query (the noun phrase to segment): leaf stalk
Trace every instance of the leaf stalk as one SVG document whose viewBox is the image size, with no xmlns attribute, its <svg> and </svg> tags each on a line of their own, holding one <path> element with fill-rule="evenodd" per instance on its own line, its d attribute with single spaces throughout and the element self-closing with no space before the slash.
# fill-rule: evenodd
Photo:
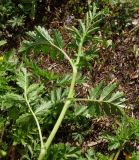
<svg viewBox="0 0 139 160">
<path fill-rule="evenodd" d="M 37 126 L 39 134 L 41 145 L 41 150 L 45 149 L 44 148 L 44 146 L 43 139 L 41 129 L 37 118 L 31 107 L 27 97 L 26 90 L 26 88 L 24 92 L 24 97 L 27 105 L 32 115 L 33 116 Z"/>
</svg>

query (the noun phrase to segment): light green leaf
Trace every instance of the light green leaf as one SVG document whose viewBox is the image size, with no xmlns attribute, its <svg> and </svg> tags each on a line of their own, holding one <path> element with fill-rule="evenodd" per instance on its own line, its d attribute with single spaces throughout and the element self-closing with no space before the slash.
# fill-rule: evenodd
<svg viewBox="0 0 139 160">
<path fill-rule="evenodd" d="M 8 42 L 5 40 L 0 40 L 0 46 L 2 46 L 6 44 Z"/>
<path fill-rule="evenodd" d="M 29 121 L 30 117 L 31 117 L 33 116 L 29 113 L 25 113 L 25 114 L 20 115 L 18 119 L 16 121 L 17 124 L 24 123 L 27 121 Z"/>
<path fill-rule="evenodd" d="M 56 30 L 54 32 L 54 36 L 53 37 L 55 45 L 56 45 L 60 48 L 63 48 L 64 46 L 64 42 L 61 34 L 60 31 Z"/>
<path fill-rule="evenodd" d="M 124 93 L 122 92 L 117 91 L 117 92 L 112 94 L 111 98 L 108 100 L 112 102 L 113 101 L 119 100 L 118 99 L 123 97 L 124 95 Z M 124 101 L 125 101 L 125 100 L 124 99 Z"/>
<path fill-rule="evenodd" d="M 100 95 L 102 91 L 103 83 L 102 81 L 101 83 L 99 83 L 96 87 L 91 89 L 90 92 L 90 98 L 93 99 L 98 98 Z"/>
<path fill-rule="evenodd" d="M 75 108 L 74 112 L 76 116 L 77 116 L 81 115 L 85 113 L 88 107 L 86 106 L 75 106 Z"/>
<path fill-rule="evenodd" d="M 13 93 L 7 93 L 4 97 L 5 100 L 10 101 L 8 100 L 17 101 L 24 101 L 24 98 L 20 95 Z"/>
<path fill-rule="evenodd" d="M 28 76 L 31 74 L 28 74 L 26 69 L 25 68 L 21 68 L 17 74 L 17 83 L 23 90 L 27 90 L 29 83 Z"/>
<path fill-rule="evenodd" d="M 100 113 L 104 113 L 103 112 L 109 115 L 110 114 L 117 114 L 121 115 L 123 114 L 122 109 L 122 108 L 126 107 L 125 104 L 126 98 L 125 100 L 123 92 L 119 92 L 118 90 L 115 94 L 115 91 L 117 87 L 117 85 L 115 83 L 107 85 L 106 87 L 103 87 L 103 83 L 102 82 L 95 87 L 91 89 L 89 93 L 90 93 L 90 96 L 89 96 L 91 108 L 94 106 L 95 106 L 95 108 L 96 112 Z"/>
<path fill-rule="evenodd" d="M 50 42 L 53 41 L 48 32 L 44 27 L 38 26 L 39 27 L 35 27 L 36 31 L 40 37 L 41 38 L 45 40 Z"/>
<path fill-rule="evenodd" d="M 110 144 L 108 148 L 110 151 L 113 150 L 114 150 L 120 147 L 120 143 L 115 141 L 115 142 L 112 143 L 114 144 Z"/>
<path fill-rule="evenodd" d="M 117 85 L 114 83 L 112 84 L 111 84 L 105 87 L 102 92 L 100 98 L 100 100 L 106 100 L 109 95 L 116 89 Z"/>
<path fill-rule="evenodd" d="M 39 98 L 39 94 L 42 93 L 43 89 L 44 89 L 43 85 L 35 84 L 33 84 L 29 86 L 27 90 L 27 96 L 30 102 L 31 101 L 32 101 Z"/>
<path fill-rule="evenodd" d="M 45 102 L 45 101 L 38 107 L 37 108 L 35 111 L 35 113 L 38 117 L 38 115 L 44 115 L 48 113 L 50 108 L 51 108 L 52 104 L 51 101 Z"/>
</svg>

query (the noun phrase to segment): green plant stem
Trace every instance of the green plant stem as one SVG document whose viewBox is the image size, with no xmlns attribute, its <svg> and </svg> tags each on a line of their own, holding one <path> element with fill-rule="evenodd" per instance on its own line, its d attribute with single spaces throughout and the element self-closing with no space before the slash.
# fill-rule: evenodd
<svg viewBox="0 0 139 160">
<path fill-rule="evenodd" d="M 62 121 L 69 106 L 71 102 L 70 98 L 71 99 L 72 99 L 74 95 L 74 90 L 75 82 L 77 74 L 77 70 L 75 66 L 73 69 L 73 72 L 71 84 L 68 96 L 66 101 L 61 112 L 57 121 L 53 129 L 48 138 L 46 143 L 44 145 L 45 152 L 42 152 L 42 150 L 39 156 L 38 160 L 43 160 L 43 159 L 45 155 L 46 153 L 47 155 L 47 151 L 52 141 L 58 130 L 59 126 L 60 126 Z"/>
<path fill-rule="evenodd" d="M 60 114 L 58 119 L 56 123 L 47 140 L 47 141 L 44 145 L 45 152 L 42 152 L 41 150 L 38 160 L 43 160 L 45 155 L 47 154 L 47 151 L 53 140 L 53 139 L 55 136 L 63 120 L 67 110 L 70 104 L 71 103 L 74 96 L 74 89 L 77 73 L 77 68 L 78 68 L 77 66 L 80 60 L 80 56 L 82 52 L 82 47 L 84 38 L 82 38 L 78 48 L 78 55 L 76 61 L 76 62 L 74 65 L 73 63 L 69 56 L 61 49 L 53 44 L 52 42 L 51 45 L 63 53 L 69 62 L 72 67 L 73 70 L 72 79 L 69 92 L 67 99 Z"/>
<path fill-rule="evenodd" d="M 25 100 L 30 111 L 32 115 L 33 116 L 37 126 L 39 134 L 41 145 L 41 150 L 43 151 L 44 150 L 44 146 L 43 141 L 41 130 L 38 120 L 31 107 L 27 98 L 26 90 L 25 88 L 24 96 Z"/>
<path fill-rule="evenodd" d="M 117 160 L 121 151 L 123 148 L 126 142 L 126 140 L 119 148 L 113 160 Z"/>
<path fill-rule="evenodd" d="M 76 64 L 75 62 L 76 66 L 79 64 L 81 53 L 82 55 L 82 49 L 83 43 L 85 36 L 84 34 L 83 37 L 82 36 L 81 41 L 79 45 L 78 54 L 76 55 L 78 55 L 76 60 Z"/>
<path fill-rule="evenodd" d="M 69 62 L 73 70 L 74 70 L 75 66 L 72 61 L 71 59 L 64 50 L 56 46 L 54 43 L 50 42 L 51 46 L 52 46 L 61 52 Z"/>
<path fill-rule="evenodd" d="M 63 53 L 65 57 L 69 62 L 73 70 L 72 78 L 70 87 L 68 96 L 62 110 L 56 123 L 48 138 L 46 143 L 44 145 L 45 152 L 43 151 L 41 151 L 39 156 L 38 160 L 43 160 L 45 156 L 47 153 L 47 151 L 53 140 L 53 139 L 55 136 L 63 120 L 67 110 L 70 104 L 71 103 L 74 96 L 74 88 L 77 74 L 77 70 L 80 59 L 80 57 L 82 53 L 82 48 L 84 40 L 86 33 L 83 33 L 82 37 L 81 35 L 81 40 L 78 47 L 77 58 L 75 64 L 73 63 L 71 59 L 64 50 L 56 46 L 53 42 L 49 42 L 51 45 L 52 46 L 58 50 L 62 53 Z"/>
</svg>

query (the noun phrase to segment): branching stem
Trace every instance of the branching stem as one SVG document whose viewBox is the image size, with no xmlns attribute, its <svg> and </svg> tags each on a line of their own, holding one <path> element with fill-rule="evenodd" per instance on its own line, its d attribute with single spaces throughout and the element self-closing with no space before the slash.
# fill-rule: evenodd
<svg viewBox="0 0 139 160">
<path fill-rule="evenodd" d="M 71 103 L 74 96 L 74 88 L 76 80 L 77 72 L 77 68 L 78 68 L 77 66 L 80 60 L 80 56 L 82 52 L 83 39 L 82 39 L 79 45 L 78 50 L 78 55 L 76 61 L 76 63 L 74 64 L 68 55 L 61 49 L 55 45 L 56 44 L 51 43 L 52 46 L 62 52 L 66 58 L 69 62 L 72 67 L 73 71 L 71 83 L 68 96 L 66 101 L 61 112 L 57 121 L 55 125 L 48 138 L 46 143 L 44 145 L 45 153 L 44 150 L 41 151 L 39 156 L 38 160 L 43 160 L 45 156 L 47 153 L 47 151 L 53 140 L 63 120 L 67 110 L 70 104 Z"/>
<path fill-rule="evenodd" d="M 69 62 L 73 70 L 74 70 L 75 67 L 71 59 L 64 50 L 56 46 L 54 43 L 50 42 L 49 42 L 51 46 L 52 46 L 61 52 Z"/>
</svg>

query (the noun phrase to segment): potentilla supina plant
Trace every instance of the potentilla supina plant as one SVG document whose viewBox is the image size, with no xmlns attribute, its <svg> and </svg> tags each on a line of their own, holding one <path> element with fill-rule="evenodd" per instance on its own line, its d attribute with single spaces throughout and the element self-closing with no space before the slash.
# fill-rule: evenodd
<svg viewBox="0 0 139 160">
<path fill-rule="evenodd" d="M 46 142 L 43 141 L 41 130 L 37 117 L 31 108 L 26 95 L 25 95 L 27 106 L 29 107 L 30 111 L 35 119 L 39 134 L 41 143 L 41 149 L 40 154 L 38 158 L 38 160 L 43 160 L 47 154 L 47 152 L 60 126 L 69 107 L 71 103 L 75 101 L 79 101 L 94 102 L 100 104 L 100 106 L 103 104 L 109 104 L 108 107 L 110 106 L 121 107 L 123 101 L 120 103 L 115 104 L 113 101 L 119 98 L 119 99 L 124 95 L 119 92 L 118 92 L 110 98 L 108 100 L 109 95 L 113 92 L 117 85 L 113 84 L 112 84 L 106 87 L 102 90 L 101 94 L 97 94 L 101 92 L 97 92 L 102 89 L 102 85 L 98 85 L 95 89 L 92 89 L 89 100 L 88 98 L 76 99 L 75 91 L 75 87 L 77 75 L 79 71 L 79 66 L 81 58 L 81 57 L 85 56 L 84 49 L 85 42 L 90 41 L 90 39 L 99 28 L 99 23 L 101 20 L 102 11 L 97 13 L 97 9 L 95 5 L 94 5 L 92 11 L 88 11 L 84 20 L 80 20 L 79 25 L 79 29 L 74 27 L 74 26 L 70 28 L 65 27 L 71 34 L 75 47 L 74 46 L 75 52 L 75 58 L 70 58 L 69 53 L 68 55 L 69 50 L 64 47 L 63 44 L 61 36 L 60 36 L 56 38 L 59 38 L 58 42 L 56 39 L 49 35 L 48 31 L 44 28 L 39 26 L 34 29 L 36 30 L 32 32 L 28 32 L 28 36 L 29 36 L 31 40 L 29 41 L 24 41 L 22 46 L 20 50 L 22 52 L 33 48 L 36 46 L 42 47 L 47 46 L 51 47 L 58 51 L 59 53 L 63 54 L 65 59 L 68 60 L 69 64 L 71 65 L 72 71 L 72 77 L 70 86 L 67 98 L 66 98 L 61 112 Z"/>
</svg>

